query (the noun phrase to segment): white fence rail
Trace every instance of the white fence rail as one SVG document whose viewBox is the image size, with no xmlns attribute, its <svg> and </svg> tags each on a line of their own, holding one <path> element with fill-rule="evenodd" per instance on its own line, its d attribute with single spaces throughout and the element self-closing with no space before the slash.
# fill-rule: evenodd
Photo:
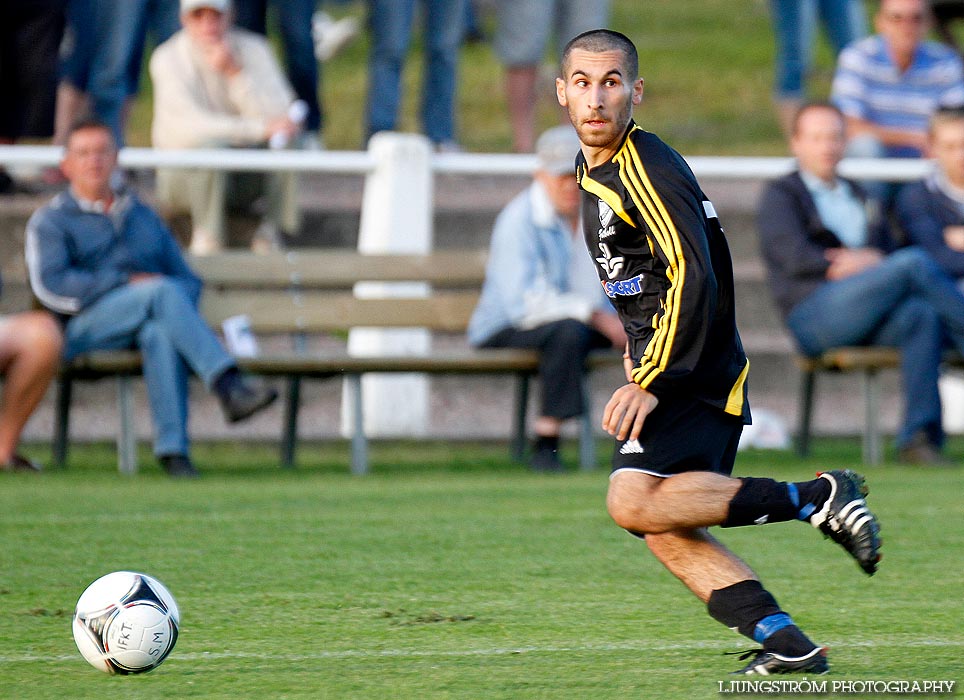
<svg viewBox="0 0 964 700">
<path fill-rule="evenodd" d="M 135 169 L 151 169 L 161 167 L 205 168 L 238 171 L 271 171 L 326 172 L 340 174 L 369 174 L 376 166 L 375 157 L 365 151 L 278 151 L 246 149 L 159 150 L 129 147 L 120 152 L 120 162 L 123 167 Z M 738 180 L 773 178 L 789 172 L 793 167 L 793 159 L 782 157 L 694 156 L 686 159 L 698 177 Z M 536 164 L 535 156 L 516 154 L 463 154 L 434 154 L 430 163 L 435 174 L 506 175 L 525 175 L 532 172 Z M 875 179 L 899 182 L 919 179 L 930 170 L 930 161 L 915 159 L 846 159 L 841 165 L 842 175 L 859 179 Z M 0 165 L 45 167 L 59 164 L 62 148 L 51 146 L 0 146 Z"/>
</svg>

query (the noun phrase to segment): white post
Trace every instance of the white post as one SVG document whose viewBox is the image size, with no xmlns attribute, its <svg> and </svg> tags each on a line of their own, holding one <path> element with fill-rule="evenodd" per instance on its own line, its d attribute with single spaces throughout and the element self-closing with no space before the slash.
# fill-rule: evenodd
<svg viewBox="0 0 964 700">
<path fill-rule="evenodd" d="M 358 247 L 362 254 L 423 254 L 431 251 L 433 220 L 433 177 L 431 165 L 432 150 L 430 141 L 422 135 L 382 132 L 373 136 L 369 143 L 369 152 L 376 162 L 374 171 L 365 178 Z M 428 415 L 429 389 L 427 377 L 420 374 L 366 374 L 362 380 L 365 433 L 370 436 L 395 437 L 416 437 L 425 435 Z M 351 354 L 363 356 L 427 354 L 432 339 L 426 329 L 395 329 L 355 328 L 349 332 L 348 349 Z M 426 283 L 390 283 L 360 282 L 355 287 L 355 296 L 384 299 L 425 296 L 430 292 Z M 343 391 L 342 410 L 342 432 L 347 435 L 353 408 L 347 392 Z"/>
</svg>

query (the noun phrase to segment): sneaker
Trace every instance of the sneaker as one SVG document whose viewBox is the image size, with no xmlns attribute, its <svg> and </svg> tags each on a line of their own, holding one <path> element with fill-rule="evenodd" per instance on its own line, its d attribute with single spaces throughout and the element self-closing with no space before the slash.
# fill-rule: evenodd
<svg viewBox="0 0 964 700">
<path fill-rule="evenodd" d="M 743 668 L 730 675 L 774 675 L 796 673 L 807 673 L 822 675 L 829 672 L 829 666 L 826 647 L 817 647 L 806 656 L 796 657 L 787 657 L 760 649 L 750 650 L 741 654 L 739 659 L 744 660 L 752 656 L 753 660 Z"/>
<path fill-rule="evenodd" d="M 273 403 L 277 398 L 278 394 L 275 389 L 241 376 L 238 376 L 218 397 L 227 423 L 234 423 L 244 420 Z"/>
<path fill-rule="evenodd" d="M 187 455 L 175 454 L 170 455 L 163 455 L 159 457 L 159 462 L 166 473 L 173 478 L 198 478 L 200 474 Z"/>
<path fill-rule="evenodd" d="M 868 489 L 862 476 L 848 469 L 818 473 L 818 477 L 828 480 L 831 485 L 831 493 L 823 507 L 809 518 L 810 523 L 849 552 L 868 575 L 873 575 L 880 559 L 880 527 L 876 516 L 868 509 L 865 499 Z"/>
<path fill-rule="evenodd" d="M 38 473 L 42 471 L 41 465 L 19 454 L 14 454 L 5 462 L 0 464 L 0 471 L 7 472 Z"/>
</svg>

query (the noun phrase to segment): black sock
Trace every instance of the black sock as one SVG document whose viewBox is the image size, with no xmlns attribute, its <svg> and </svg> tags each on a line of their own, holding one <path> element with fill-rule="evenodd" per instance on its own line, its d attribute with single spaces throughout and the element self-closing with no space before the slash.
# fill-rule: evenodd
<svg viewBox="0 0 964 700">
<path fill-rule="evenodd" d="M 712 592 L 707 604 L 708 612 L 714 619 L 763 645 L 764 650 L 793 658 L 804 656 L 816 647 L 796 626 L 788 614 L 782 611 L 773 596 L 757 580 L 747 580 Z"/>
<path fill-rule="evenodd" d="M 237 366 L 233 365 L 222 372 L 214 381 L 212 389 L 219 396 L 226 396 L 229 391 L 240 378 L 240 372 Z"/>
<path fill-rule="evenodd" d="M 830 495 L 831 485 L 827 479 L 818 478 L 805 482 L 796 482 L 788 485 L 797 491 L 799 503 L 799 512 L 797 517 L 801 520 L 806 520 L 814 512 L 820 510 Z"/>
<path fill-rule="evenodd" d="M 726 520 L 720 526 L 730 527 L 788 521 L 799 518 L 799 506 L 795 501 L 796 489 L 784 482 L 778 482 L 772 479 L 747 477 L 741 479 L 741 486 L 730 502 Z"/>
<path fill-rule="evenodd" d="M 536 436 L 533 446 L 534 452 L 546 451 L 557 452 L 559 448 L 559 436 Z"/>
</svg>

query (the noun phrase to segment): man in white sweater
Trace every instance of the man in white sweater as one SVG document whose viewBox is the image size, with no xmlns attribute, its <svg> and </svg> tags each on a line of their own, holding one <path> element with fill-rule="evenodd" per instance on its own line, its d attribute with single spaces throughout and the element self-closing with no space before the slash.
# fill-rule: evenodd
<svg viewBox="0 0 964 700">
<path fill-rule="evenodd" d="M 156 49 L 149 65 L 154 88 L 154 116 L 151 135 L 155 147 L 165 149 L 228 147 L 261 147 L 286 144 L 302 130 L 294 94 L 264 37 L 231 27 L 230 0 L 181 0 L 181 21 L 184 28 Z M 157 198 L 169 212 L 190 211 L 193 229 L 190 251 L 202 255 L 222 248 L 225 240 L 226 205 L 230 202 L 252 202 L 261 189 L 265 199 L 264 219 L 253 244 L 257 250 L 279 245 L 281 231 L 295 232 L 298 222 L 295 182 L 292 174 L 271 173 L 253 183 L 251 176 L 220 171 L 160 169 L 157 178 Z"/>
</svg>

